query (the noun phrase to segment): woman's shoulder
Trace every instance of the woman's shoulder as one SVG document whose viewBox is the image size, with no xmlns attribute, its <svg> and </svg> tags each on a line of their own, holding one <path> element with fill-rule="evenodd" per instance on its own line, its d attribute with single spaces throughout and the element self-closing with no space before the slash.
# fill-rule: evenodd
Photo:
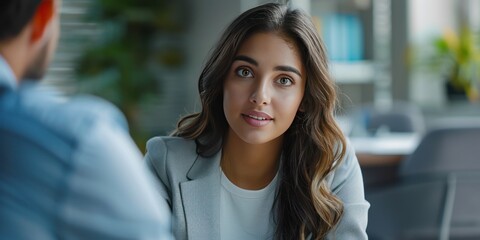
<svg viewBox="0 0 480 240">
<path fill-rule="evenodd" d="M 343 147 L 345 150 L 345 154 L 343 158 L 340 162 L 340 164 L 339 168 L 350 169 L 356 166 L 354 165 L 358 164 L 358 161 L 356 157 L 355 151 L 351 143 L 348 139 L 346 139 L 346 143 Z"/>
<path fill-rule="evenodd" d="M 334 171 L 330 174 L 328 183 L 329 182 L 332 188 L 336 187 L 346 180 L 354 175 L 360 171 L 359 164 L 353 147 L 347 138 L 346 144 L 342 146 L 345 150 L 345 153 L 342 159 L 336 161 L 335 164 L 336 165 Z"/>
<path fill-rule="evenodd" d="M 148 152 L 157 153 L 162 150 L 174 151 L 179 149 L 183 151 L 189 150 L 195 152 L 196 152 L 196 144 L 194 140 L 191 140 L 180 137 L 170 136 L 158 136 L 152 138 L 147 141 L 147 150 Z"/>
<path fill-rule="evenodd" d="M 162 136 L 150 138 L 147 143 L 147 152 L 145 157 L 147 161 L 148 161 L 155 166 L 162 166 L 166 169 L 170 168 L 179 169 L 188 169 L 194 162 L 198 155 L 196 151 L 196 144 L 194 140 L 190 140 L 180 137 Z"/>
</svg>

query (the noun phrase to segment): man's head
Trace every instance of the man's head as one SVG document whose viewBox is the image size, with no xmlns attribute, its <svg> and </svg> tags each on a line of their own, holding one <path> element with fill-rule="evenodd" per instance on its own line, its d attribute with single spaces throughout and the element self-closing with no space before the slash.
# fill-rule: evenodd
<svg viewBox="0 0 480 240">
<path fill-rule="evenodd" d="M 39 79 L 44 75 L 56 47 L 59 35 L 58 9 L 59 9 L 60 0 L 0 0 L 0 53 L 10 65 L 14 73 L 19 81 L 26 78 L 31 79 Z"/>
</svg>

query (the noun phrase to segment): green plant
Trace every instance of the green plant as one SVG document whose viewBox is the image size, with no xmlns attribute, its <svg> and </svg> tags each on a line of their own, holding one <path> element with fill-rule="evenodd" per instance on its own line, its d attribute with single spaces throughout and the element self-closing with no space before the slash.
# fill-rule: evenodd
<svg viewBox="0 0 480 240">
<path fill-rule="evenodd" d="M 125 115 L 130 127 L 130 133 L 138 146 L 142 149 L 148 136 L 138 121 L 138 113 L 141 105 L 154 98 L 160 98 L 161 68 L 174 68 L 182 64 L 183 56 L 177 43 L 159 44 L 160 40 L 177 35 L 184 29 L 182 1 L 152 0 L 94 0 L 88 15 L 88 21 L 97 24 L 95 39 L 85 51 L 78 61 L 77 74 L 81 91 L 91 93 L 107 99 L 117 105 Z"/>
<path fill-rule="evenodd" d="M 434 40 L 433 45 L 435 50 L 428 62 L 436 70 L 440 71 L 453 87 L 459 90 L 464 90 L 470 101 L 474 101 L 479 98 L 478 85 L 480 82 L 480 51 L 479 40 L 472 30 L 466 27 L 462 27 L 458 34 L 450 30 L 445 31 L 443 35 Z"/>
</svg>

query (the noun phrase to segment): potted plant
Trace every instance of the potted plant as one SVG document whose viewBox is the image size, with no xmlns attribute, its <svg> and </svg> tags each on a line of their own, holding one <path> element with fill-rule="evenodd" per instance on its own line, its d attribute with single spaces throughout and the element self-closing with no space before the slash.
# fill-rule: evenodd
<svg viewBox="0 0 480 240">
<path fill-rule="evenodd" d="M 178 45 L 172 44 L 165 45 L 159 44 L 161 37 L 176 36 L 182 32 L 184 27 L 184 22 L 182 14 L 182 2 L 171 2 L 162 0 L 123 1 L 107 0 L 93 1 L 88 16 L 89 20 L 97 25 L 97 36 L 78 59 L 77 76 L 80 91 L 94 94 L 102 97 L 112 102 L 119 107 L 126 117 L 130 127 L 130 133 L 139 147 L 143 150 L 146 140 L 151 136 L 143 129 L 139 119 L 139 110 L 142 104 L 159 97 L 161 87 L 158 86 L 162 80 L 158 68 L 174 69 L 183 63 L 183 55 Z"/>
<path fill-rule="evenodd" d="M 443 35 L 433 40 L 433 45 L 434 49 L 433 53 L 428 60 L 428 64 L 432 66 L 434 70 L 438 71 L 442 74 L 446 81 L 445 83 L 447 96 L 449 100 L 456 100 L 462 98 L 467 99 L 470 101 L 475 101 L 479 100 L 479 93 L 478 86 L 480 82 L 480 46 L 477 38 L 470 28 L 462 27 L 458 34 L 451 30 L 445 31 Z"/>
</svg>

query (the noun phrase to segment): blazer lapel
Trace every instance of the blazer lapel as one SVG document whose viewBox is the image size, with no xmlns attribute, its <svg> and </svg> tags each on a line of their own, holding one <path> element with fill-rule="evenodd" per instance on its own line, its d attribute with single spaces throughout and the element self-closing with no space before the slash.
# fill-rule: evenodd
<svg viewBox="0 0 480 240">
<path fill-rule="evenodd" d="M 192 240 L 201 239 L 220 239 L 220 228 L 219 224 L 220 212 L 220 180 L 221 176 L 220 171 L 220 162 L 221 150 L 217 154 L 209 158 L 198 156 L 196 160 L 187 174 L 188 181 L 180 183 L 183 205 L 186 217 L 186 224 L 188 239 Z"/>
</svg>

